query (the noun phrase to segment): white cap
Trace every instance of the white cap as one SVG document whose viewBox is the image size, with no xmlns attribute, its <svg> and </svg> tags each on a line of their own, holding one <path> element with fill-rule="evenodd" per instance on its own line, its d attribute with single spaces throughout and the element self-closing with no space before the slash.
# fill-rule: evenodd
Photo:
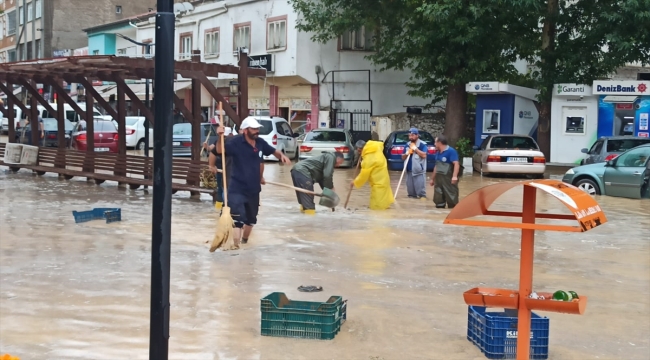
<svg viewBox="0 0 650 360">
<path fill-rule="evenodd" d="M 246 117 L 242 122 L 240 128 L 242 130 L 249 128 L 258 129 L 256 128 L 260 128 L 263 126 L 253 117 Z"/>
</svg>

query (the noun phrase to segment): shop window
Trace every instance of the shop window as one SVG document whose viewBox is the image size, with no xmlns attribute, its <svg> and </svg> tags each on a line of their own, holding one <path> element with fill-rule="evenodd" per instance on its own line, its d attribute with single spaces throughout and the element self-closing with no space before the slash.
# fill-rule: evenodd
<svg viewBox="0 0 650 360">
<path fill-rule="evenodd" d="M 483 133 L 500 133 L 500 110 L 483 110 Z"/>
<path fill-rule="evenodd" d="M 249 49 L 249 55 L 251 52 L 251 27 L 249 22 L 244 24 L 234 24 L 234 32 L 233 51 L 237 51 L 240 48 L 245 48 Z"/>
<path fill-rule="evenodd" d="M 585 134 L 585 118 L 577 116 L 567 116 L 565 119 L 566 122 L 565 127 L 565 133 L 570 134 Z"/>
<path fill-rule="evenodd" d="M 285 50 L 286 48 L 287 31 L 286 26 L 286 17 L 280 19 L 269 19 L 267 27 L 267 50 Z"/>
<path fill-rule="evenodd" d="M 356 30 L 352 31 L 348 31 L 344 32 L 340 39 L 340 50 L 366 51 L 373 51 L 375 48 L 375 32 L 371 29 L 370 29 L 363 26 Z"/>
<path fill-rule="evenodd" d="M 206 30 L 205 34 L 204 45 L 204 51 L 205 57 L 219 57 L 220 41 L 220 34 L 218 29 L 212 29 L 210 30 Z"/>
</svg>

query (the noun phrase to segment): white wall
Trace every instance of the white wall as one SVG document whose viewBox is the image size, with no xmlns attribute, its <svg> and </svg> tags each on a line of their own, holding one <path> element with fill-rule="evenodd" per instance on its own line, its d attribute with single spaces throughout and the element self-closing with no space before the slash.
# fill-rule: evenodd
<svg viewBox="0 0 650 360">
<path fill-rule="evenodd" d="M 251 22 L 251 47 L 249 55 L 259 55 L 271 53 L 275 56 L 275 74 L 268 73 L 266 86 L 276 83 L 286 85 L 279 78 L 292 77 L 293 86 L 300 85 L 300 94 L 290 90 L 291 95 L 309 98 L 311 93 L 309 84 L 316 84 L 318 80 L 315 70 L 316 64 L 321 67 L 320 81 L 329 70 L 371 70 L 371 97 L 373 101 L 373 114 L 404 112 L 407 105 L 424 105 L 428 103 L 427 99 L 414 98 L 407 95 L 408 88 L 403 84 L 410 78 L 410 73 L 394 71 L 379 72 L 377 67 L 363 58 L 370 53 L 353 51 L 337 51 L 337 39 L 324 44 L 315 43 L 310 40 L 310 34 L 299 32 L 295 29 L 297 15 L 290 4 L 286 0 L 268 1 L 230 1 L 211 3 L 196 6 L 194 11 L 179 17 L 176 23 L 175 50 L 178 60 L 179 48 L 179 34 L 192 31 L 193 37 L 193 49 L 201 50 L 203 62 L 237 65 L 237 57 L 233 55 L 234 24 Z M 367 75 L 362 73 L 336 74 L 335 94 L 337 99 L 368 99 Z M 267 51 L 267 18 L 287 16 L 287 50 Z M 204 57 L 204 31 L 219 26 L 220 36 L 220 53 L 218 57 Z M 320 107 L 329 107 L 332 90 L 332 73 L 320 87 Z M 145 23 L 138 31 L 137 39 L 141 41 L 155 37 L 154 25 Z M 363 103 L 344 103 L 343 107 L 352 110 L 368 106 Z M 220 74 L 219 78 L 226 79 L 236 77 L 229 74 Z M 255 92 L 256 83 L 251 85 L 251 92 Z M 290 93 L 280 88 L 281 95 Z"/>
</svg>

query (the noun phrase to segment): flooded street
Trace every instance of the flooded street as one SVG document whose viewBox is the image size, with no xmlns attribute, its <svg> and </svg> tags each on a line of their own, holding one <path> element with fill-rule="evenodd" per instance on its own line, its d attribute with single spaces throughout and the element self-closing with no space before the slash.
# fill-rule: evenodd
<svg viewBox="0 0 650 360">
<path fill-rule="evenodd" d="M 170 358 L 179 360 L 244 359 L 485 359 L 478 348 L 467 340 L 467 309 L 461 293 L 476 286 L 514 289 L 518 288 L 520 230 L 442 225 L 448 210 L 434 209 L 431 187 L 427 187 L 429 201 L 409 200 L 403 183 L 396 203 L 390 211 L 368 211 L 369 187 L 353 191 L 349 210 L 318 208 L 315 216 L 300 214 L 294 191 L 270 185 L 263 186 L 258 224 L 244 250 L 210 253 L 208 242 L 214 235 L 217 217 L 209 195 L 193 201 L 185 191 L 173 195 L 171 278 Z M 13 175 L 0 166 L 0 352 L 28 359 L 148 359 L 151 244 L 151 193 L 142 189 L 131 191 L 109 181 L 99 186 L 80 178 L 67 181 L 50 174 L 39 177 L 24 169 Z M 550 318 L 549 359 L 650 359 L 650 201 L 597 197 L 610 222 L 587 233 L 536 232 L 534 288 L 538 291 L 573 290 L 590 298 L 583 316 L 538 312 Z M 330 295 L 339 295 L 348 300 L 348 318 L 333 342 L 260 336 L 260 298 L 277 291 L 295 300 L 326 301 Z M 98 220 L 75 225 L 72 210 L 83 211 L 98 207 L 121 207 L 123 221 L 109 224 Z M 460 179 L 461 198 L 482 186 L 514 179 L 485 178 L 467 173 Z M 520 187 L 509 192 L 491 208 L 512 211 L 521 208 L 522 191 Z M 267 162 L 265 179 L 290 184 L 289 167 Z M 335 188 L 343 202 L 355 169 L 343 169 L 335 171 Z M 561 202 L 538 192 L 538 212 L 567 212 Z M 301 293 L 296 288 L 301 285 L 322 285 L 322 293 Z M 394 189 L 400 173 L 391 172 Z M 551 178 L 561 179 L 561 173 L 552 173 Z"/>
</svg>

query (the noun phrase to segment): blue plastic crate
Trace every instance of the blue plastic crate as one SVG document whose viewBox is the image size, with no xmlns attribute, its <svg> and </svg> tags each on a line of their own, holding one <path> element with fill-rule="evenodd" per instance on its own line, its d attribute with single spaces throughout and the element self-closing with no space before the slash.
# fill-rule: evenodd
<svg viewBox="0 0 650 360">
<path fill-rule="evenodd" d="M 347 301 L 343 301 L 340 296 L 332 296 L 325 302 L 313 302 L 289 300 L 284 293 L 275 292 L 261 299 L 261 335 L 266 336 L 286 337 L 329 340 L 333 339 L 339 331 L 347 316 Z"/>
<path fill-rule="evenodd" d="M 468 322 L 467 339 L 479 347 L 488 359 L 512 359 L 516 358 L 517 341 L 517 323 L 518 319 L 516 310 L 506 310 L 503 312 L 487 312 L 485 307 L 468 306 Z M 548 359 L 549 324 L 549 319 L 545 317 L 541 317 L 534 313 L 531 313 L 531 322 L 530 359 Z"/>
<path fill-rule="evenodd" d="M 86 222 L 91 220 L 106 219 L 106 223 L 110 223 L 118 221 L 121 221 L 121 208 L 94 208 L 93 210 L 80 212 L 74 211 L 72 212 L 76 223 Z"/>
</svg>

